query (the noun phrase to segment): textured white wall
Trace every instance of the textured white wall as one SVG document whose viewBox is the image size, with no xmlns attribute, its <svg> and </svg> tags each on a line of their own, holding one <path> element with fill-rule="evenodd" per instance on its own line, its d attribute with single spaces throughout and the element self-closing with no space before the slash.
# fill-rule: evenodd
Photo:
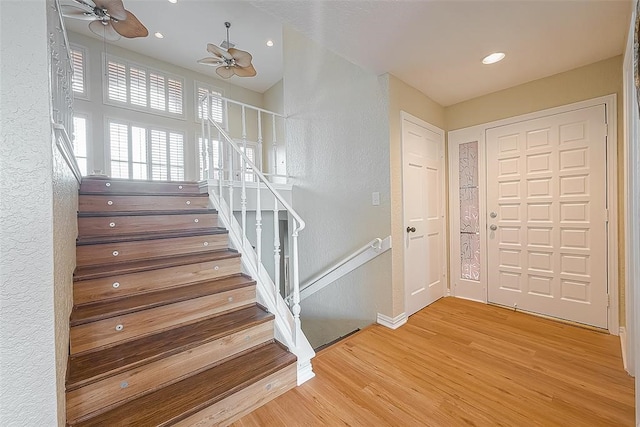
<svg viewBox="0 0 640 427">
<path fill-rule="evenodd" d="M 2 144 L 0 148 L 0 262 L 2 286 L 0 292 L 1 317 L 0 346 L 1 381 L 0 390 L 0 426 L 45 426 L 57 424 L 55 331 L 53 271 L 52 170 L 52 139 L 50 123 L 46 6 L 46 0 L 15 1 L 3 0 L 0 4 L 1 90 L 0 111 Z"/>
<path fill-rule="evenodd" d="M 295 208 L 307 223 L 307 228 L 300 233 L 300 277 L 302 282 L 346 256 L 376 237 L 387 237 L 390 233 L 390 208 L 388 98 L 386 82 L 321 47 L 311 40 L 289 28 L 284 29 L 284 107 L 288 120 L 286 131 L 288 138 L 288 169 L 294 184 L 293 200 Z M 375 322 L 377 312 L 391 312 L 391 256 L 387 252 L 302 302 L 302 326 L 314 348 L 353 330 Z M 380 192 L 380 206 L 371 206 L 372 192 Z"/>
<path fill-rule="evenodd" d="M 0 387 L 1 405 L 0 425 L 65 425 L 64 386 L 68 353 L 69 314 L 72 306 L 72 273 L 75 266 L 75 250 L 77 198 L 78 183 L 56 146 L 51 134 L 49 100 L 49 74 L 46 21 L 46 14 L 53 0 L 4 1 L 0 3 L 1 16 L 0 39 L 3 60 L 0 66 L 2 97 L 0 104 L 0 116 L 2 120 L 2 144 L 0 148 L 0 231 L 1 318 L 3 325 L 0 343 L 2 373 Z M 19 24 L 27 19 L 34 20 L 38 30 Z"/>
</svg>

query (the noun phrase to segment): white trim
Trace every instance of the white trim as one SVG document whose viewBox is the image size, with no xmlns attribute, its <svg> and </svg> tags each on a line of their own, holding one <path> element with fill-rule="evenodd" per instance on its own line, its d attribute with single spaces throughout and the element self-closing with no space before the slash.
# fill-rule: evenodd
<svg viewBox="0 0 640 427">
<path fill-rule="evenodd" d="M 609 222 L 607 223 L 608 283 L 610 304 L 608 312 L 608 329 L 611 335 L 618 335 L 619 331 L 618 270 L 618 240 L 617 227 L 618 219 L 617 196 L 617 133 L 616 110 L 616 94 L 604 96 L 521 115 L 482 124 L 449 132 L 450 136 L 460 132 L 479 132 L 483 134 L 489 129 L 559 114 L 600 105 L 605 105 L 607 127 L 608 131 L 607 142 L 607 199 L 606 203 L 609 211 Z M 453 228 L 449 232 L 454 233 Z M 482 224 L 486 224 L 486 219 Z"/>
<path fill-rule="evenodd" d="M 75 43 L 69 43 L 70 50 L 76 50 L 82 52 L 83 58 L 83 85 L 84 91 L 83 93 L 79 93 L 72 90 L 73 98 L 79 100 L 90 101 L 89 83 L 88 78 L 90 70 L 89 69 L 88 50 L 85 46 Z"/>
<path fill-rule="evenodd" d="M 426 129 L 436 134 L 441 138 L 440 167 L 442 184 L 440 201 L 442 209 L 440 213 L 442 221 L 441 236 L 443 237 L 442 250 L 443 254 L 442 277 L 444 288 L 442 297 L 446 296 L 449 285 L 449 279 L 448 262 L 447 257 L 449 240 L 447 234 L 447 222 L 446 218 L 447 208 L 447 183 L 447 174 L 446 172 L 447 166 L 445 158 L 446 145 L 445 131 L 442 129 L 404 111 L 400 111 L 401 121 L 401 140 L 404 136 L 404 122 L 407 121 Z M 402 184 L 402 221 L 404 225 L 404 182 Z M 405 284 L 403 281 L 403 305 L 406 311 L 407 304 Z M 404 157 L 404 141 L 401 141 L 401 152 Z M 403 269 L 406 282 L 405 261 L 403 259 Z M 401 174 L 403 181 L 404 179 L 404 170 Z M 404 159 L 401 164 L 404 169 Z M 404 256 L 406 260 L 406 254 Z"/>
<path fill-rule="evenodd" d="M 408 318 L 404 312 L 393 318 L 387 316 L 380 313 L 377 314 L 377 323 L 381 325 L 394 330 L 402 326 L 407 322 Z"/>
<path fill-rule="evenodd" d="M 298 361 L 297 366 L 297 385 L 299 386 L 316 376 L 312 369 L 312 364 L 310 359 L 306 360 Z"/>
<path fill-rule="evenodd" d="M 61 154 L 78 182 L 79 184 L 82 179 L 82 175 L 73 152 L 73 146 L 68 134 L 64 126 L 60 124 L 52 123 L 52 127 L 54 131 L 56 145 Z"/>
<path fill-rule="evenodd" d="M 621 346 L 621 350 L 623 363 L 624 370 L 625 369 L 628 373 L 629 369 L 627 357 L 628 348 L 627 347 L 627 334 L 626 329 L 624 326 L 619 328 L 619 337 Z"/>
</svg>

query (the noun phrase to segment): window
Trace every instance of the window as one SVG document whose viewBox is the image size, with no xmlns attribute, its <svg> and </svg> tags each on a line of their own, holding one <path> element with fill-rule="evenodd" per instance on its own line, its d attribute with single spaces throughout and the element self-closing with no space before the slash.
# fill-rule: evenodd
<svg viewBox="0 0 640 427">
<path fill-rule="evenodd" d="M 73 71 L 72 82 L 72 90 L 75 97 L 86 98 L 87 96 L 85 78 L 85 72 L 86 68 L 85 61 L 86 56 L 85 49 L 77 46 L 71 46 L 70 52 L 72 57 L 70 58 Z"/>
<path fill-rule="evenodd" d="M 203 107 L 199 100 L 204 96 L 211 94 L 219 96 L 222 96 L 222 91 L 199 82 L 196 82 L 196 101 L 197 105 L 198 119 L 201 120 L 203 116 L 203 111 L 206 118 L 211 111 L 211 116 L 213 120 L 219 123 L 223 123 L 223 103 L 221 99 L 209 98 L 209 102 L 204 105 L 204 112 Z"/>
<path fill-rule="evenodd" d="M 73 119 L 74 130 L 73 135 L 73 149 L 76 160 L 83 176 L 87 176 L 87 161 L 88 157 L 87 152 L 87 118 L 79 116 L 74 116 Z"/>
<path fill-rule="evenodd" d="M 106 72 L 107 76 L 105 94 L 107 104 L 124 104 L 136 109 L 148 112 L 161 113 L 172 116 L 183 116 L 184 95 L 183 90 L 183 79 L 154 70 L 114 57 L 108 57 L 106 61 Z"/>
<path fill-rule="evenodd" d="M 244 147 L 240 146 L 240 150 L 244 152 L 251 161 L 253 163 L 257 166 L 256 161 L 256 146 L 253 144 L 250 145 L 247 143 L 246 152 Z M 256 178 L 252 171 L 252 168 L 247 164 L 245 164 L 245 182 L 252 182 L 256 181 Z M 239 164 L 242 164 L 242 159 L 239 159 Z M 240 167 L 237 168 L 240 169 Z"/>
<path fill-rule="evenodd" d="M 108 126 L 109 132 L 109 145 L 111 172 L 111 177 L 118 178 L 149 179 L 154 180 L 184 180 L 184 137 L 182 133 L 111 121 Z"/>
<path fill-rule="evenodd" d="M 219 179 L 218 160 L 219 158 L 218 141 L 213 139 L 212 144 L 209 145 L 207 140 L 200 137 L 198 139 L 198 153 L 199 161 L 200 179 L 209 179 L 209 170 L 211 166 L 213 170 L 213 179 Z M 207 145 L 207 153 L 203 144 L 203 143 Z"/>
</svg>

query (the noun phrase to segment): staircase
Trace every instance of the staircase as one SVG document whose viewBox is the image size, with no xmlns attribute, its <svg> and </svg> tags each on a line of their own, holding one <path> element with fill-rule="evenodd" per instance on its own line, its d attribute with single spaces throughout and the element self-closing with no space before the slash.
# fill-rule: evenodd
<svg viewBox="0 0 640 427">
<path fill-rule="evenodd" d="M 256 282 L 241 272 L 240 254 L 229 248 L 227 229 L 217 227 L 217 212 L 209 207 L 208 195 L 201 192 L 198 183 L 183 182 L 132 181 L 102 178 L 84 178 L 80 188 L 78 220 L 77 267 L 74 276 L 74 306 L 70 319 L 70 354 L 66 383 L 67 424 L 71 426 L 155 426 L 226 425 L 297 385 L 296 357 L 274 339 L 274 316 L 256 303 Z"/>
</svg>

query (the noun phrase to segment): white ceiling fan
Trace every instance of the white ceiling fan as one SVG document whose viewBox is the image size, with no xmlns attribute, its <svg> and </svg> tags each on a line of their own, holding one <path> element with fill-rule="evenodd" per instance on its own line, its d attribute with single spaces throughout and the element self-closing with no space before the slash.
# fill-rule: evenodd
<svg viewBox="0 0 640 427">
<path fill-rule="evenodd" d="M 71 18 L 91 21 L 88 28 L 95 34 L 107 40 L 113 41 L 118 40 L 121 36 L 129 38 L 144 37 L 148 36 L 148 30 L 132 13 L 125 9 L 122 0 L 70 0 L 71 4 L 62 4 L 61 8 L 63 16 Z"/>
<path fill-rule="evenodd" d="M 226 50 L 209 42 L 207 45 L 207 51 L 215 56 L 201 59 L 197 61 L 200 64 L 218 67 L 215 72 L 222 78 L 227 79 L 235 75 L 242 77 L 252 77 L 258 75 L 252 64 L 252 55 L 246 51 L 235 49 L 229 41 L 229 34 L 230 22 L 225 22 L 226 32 L 227 30 Z"/>
</svg>

